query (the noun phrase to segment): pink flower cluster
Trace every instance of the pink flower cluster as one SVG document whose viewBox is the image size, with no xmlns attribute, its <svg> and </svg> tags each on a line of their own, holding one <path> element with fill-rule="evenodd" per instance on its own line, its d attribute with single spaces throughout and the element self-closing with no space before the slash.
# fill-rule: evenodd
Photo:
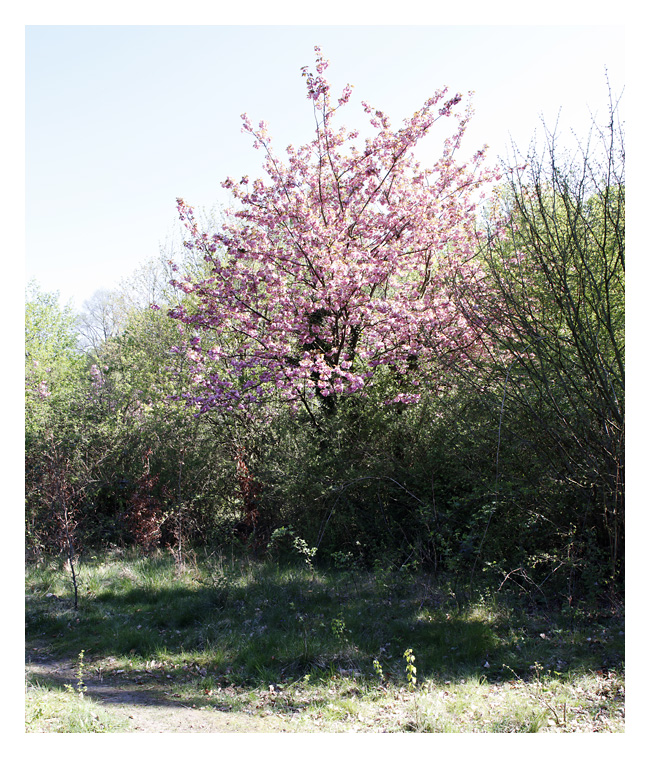
<svg viewBox="0 0 650 758">
<path fill-rule="evenodd" d="M 105 383 L 105 379 L 104 375 L 99 367 L 94 363 L 90 368 L 91 384 L 94 389 L 98 389 L 102 387 Z"/>
<path fill-rule="evenodd" d="M 303 70 L 317 122 L 315 138 L 304 147 L 289 147 L 284 162 L 273 153 L 264 123 L 255 129 L 245 115 L 243 129 L 265 153 L 265 179 L 222 182 L 237 202 L 237 209 L 215 235 L 200 230 L 191 207 L 178 199 L 179 213 L 191 236 L 185 244 L 203 252 L 211 273 L 203 281 L 177 280 L 172 283 L 189 297 L 169 314 L 187 326 L 194 337 L 184 348 L 193 376 L 191 400 L 202 412 L 214 406 L 239 409 L 274 397 L 293 403 L 311 398 L 358 392 L 388 368 L 414 389 L 422 379 L 480 348 L 481 314 L 471 318 L 458 300 L 483 286 L 480 268 L 473 258 L 480 235 L 474 218 L 478 192 L 495 178 L 495 173 L 483 168 L 484 150 L 478 151 L 471 161 L 460 165 L 453 158 L 468 124 L 469 111 L 462 115 L 433 167 L 421 168 L 414 155 L 414 147 L 441 120 L 451 118 L 462 97 L 440 90 L 398 130 L 392 130 L 386 115 L 363 104 L 375 133 L 360 147 L 357 133 L 333 127 L 335 113 L 350 100 L 350 88 L 333 104 L 324 72 L 328 65 L 317 48 L 316 74 Z M 420 394 L 405 390 L 388 402 L 417 403 Z"/>
</svg>

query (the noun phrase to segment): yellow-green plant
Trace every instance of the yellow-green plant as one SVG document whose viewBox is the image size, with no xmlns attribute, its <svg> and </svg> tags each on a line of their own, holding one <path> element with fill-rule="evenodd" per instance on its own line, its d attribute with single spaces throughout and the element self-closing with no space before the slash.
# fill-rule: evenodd
<svg viewBox="0 0 650 758">
<path fill-rule="evenodd" d="M 339 615 L 331 621 L 331 628 L 333 633 L 337 638 L 341 642 L 345 640 L 347 630 L 345 622 L 341 612 Z"/>
<path fill-rule="evenodd" d="M 413 693 L 413 699 L 415 718 L 415 729 L 419 731 L 419 717 L 418 704 L 416 692 L 417 684 L 417 669 L 415 665 L 415 657 L 411 648 L 409 648 L 404 652 L 403 656 L 406 662 L 406 676 L 409 690 Z"/>
<path fill-rule="evenodd" d="M 410 648 L 405 651 L 403 656 L 406 661 L 406 674 L 409 690 L 414 691 L 417 685 L 417 667 L 414 665 L 415 657 L 411 648 Z"/>
<path fill-rule="evenodd" d="M 85 651 L 82 649 L 78 655 L 77 678 L 77 683 L 75 688 L 70 685 L 66 685 L 66 690 L 70 693 L 76 693 L 80 698 L 84 697 L 87 688 L 84 682 L 84 670 L 85 666 L 84 661 L 84 655 Z"/>
</svg>

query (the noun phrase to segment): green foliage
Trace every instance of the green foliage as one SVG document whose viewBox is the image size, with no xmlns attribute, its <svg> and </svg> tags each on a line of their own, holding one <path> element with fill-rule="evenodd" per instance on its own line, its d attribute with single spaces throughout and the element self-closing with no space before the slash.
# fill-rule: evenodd
<svg viewBox="0 0 650 758">
<path fill-rule="evenodd" d="M 85 362 L 77 347 L 74 316 L 70 308 L 59 304 L 57 293 L 43 293 L 33 280 L 27 287 L 25 313 L 25 382 L 26 446 L 28 452 L 47 434 L 53 423 L 59 422 L 65 417 L 69 407 L 79 395 L 81 376 Z"/>
<path fill-rule="evenodd" d="M 409 689 L 414 690 L 417 685 L 417 669 L 415 665 L 415 657 L 411 648 L 408 648 L 403 655 L 406 663 L 405 670 Z"/>
<path fill-rule="evenodd" d="M 311 571 L 305 566 L 285 566 L 213 554 L 193 556 L 180 571 L 169 552 L 144 558 L 133 551 L 85 558 L 82 564 L 82 601 L 74 612 L 69 584 L 57 560 L 28 567 L 26 574 L 26 645 L 47 652 L 58 661 L 69 657 L 77 684 L 67 691 L 63 709 L 88 706 L 97 677 L 114 687 L 133 687 L 136 682 L 166 698 L 173 692 L 181 705 L 237 711 L 251 709 L 258 715 L 291 715 L 291 724 L 323 728 L 325 716 L 343 732 L 367 719 L 363 731 L 593 731 L 614 731 L 622 729 L 624 665 L 624 617 L 614 606 L 597 613 L 571 609 L 551 610 L 527 598 L 525 604 L 505 585 L 497 597 L 459 609 L 447 584 L 423 573 L 395 576 L 391 593 L 379 592 L 372 572 Z M 48 724 L 28 709 L 31 731 Z M 51 730 L 70 731 L 63 719 L 49 722 Z M 99 718 L 85 722 L 85 728 L 107 723 L 94 705 Z"/>
<path fill-rule="evenodd" d="M 73 517 L 79 545 L 139 544 L 146 550 L 166 542 L 182 550 L 190 540 L 213 539 L 219 532 L 227 539 L 232 527 L 234 465 L 228 445 L 211 426 L 200 423 L 171 397 L 182 394 L 185 380 L 185 357 L 172 352 L 178 333 L 164 312 L 130 304 L 124 293 L 102 293 L 102 313 L 95 308 L 82 323 L 67 309 L 60 309 L 55 296 L 43 295 L 34 283 L 26 310 L 26 448 L 27 542 L 34 552 L 60 548 L 53 524 L 63 504 L 52 492 L 66 490 L 66 506 Z M 104 328 L 90 318 L 103 318 L 106 311 L 120 314 L 115 328 Z M 37 360 L 40 374 L 29 368 Z M 85 343 L 84 353 L 77 345 Z"/>
<path fill-rule="evenodd" d="M 506 236 L 496 236 L 484 256 L 495 292 L 494 319 L 487 327 L 502 355 L 476 370 L 472 379 L 475 387 L 498 380 L 491 391 L 502 394 L 500 451 L 517 446 L 527 455 L 503 460 L 495 482 L 498 508 L 509 495 L 508 486 L 518 480 L 538 489 L 534 512 L 542 532 L 553 522 L 558 533 L 575 535 L 578 527 L 586 543 L 595 532 L 599 546 L 609 552 L 609 583 L 623 578 L 625 346 L 625 185 L 623 132 L 616 124 L 616 111 L 613 105 L 608 126 L 575 157 L 563 155 L 551 133 L 543 156 L 529 155 L 526 169 L 514 169 L 502 196 L 501 214 L 508 219 Z"/>
<path fill-rule="evenodd" d="M 137 545 L 144 552 L 170 547 L 180 568 L 189 549 L 200 545 L 261 557 L 268 551 L 279 567 L 300 562 L 313 572 L 327 564 L 351 575 L 360 567 L 372 569 L 382 593 L 391 594 L 395 582 L 424 568 L 450 582 L 458 608 L 467 606 L 470 595 L 506 586 L 549 605 L 601 603 L 607 593 L 620 591 L 624 572 L 624 158 L 612 120 L 603 152 L 585 148 L 579 161 L 564 159 L 551 134 L 548 154 L 531 156 L 526 172 L 512 171 L 500 191 L 498 217 L 506 233 L 492 236 L 488 248 L 476 252 L 485 270 L 483 310 L 490 310 L 485 351 L 457 364 L 432 384 L 421 383 L 419 404 L 405 405 L 384 402 L 402 393 L 419 371 L 416 360 L 402 368 L 377 367 L 371 387 L 350 396 L 313 398 L 299 409 L 287 407 L 279 396 L 258 407 L 214 411 L 197 418 L 185 402 L 190 393 L 191 323 L 181 333 L 167 312 L 181 305 L 191 314 L 199 302 L 169 285 L 169 264 L 151 264 L 116 291 L 98 293 L 78 318 L 32 283 L 26 308 L 26 543 L 35 554 L 62 549 L 65 529 L 73 548 Z M 176 277 L 205 277 L 205 263 L 188 257 Z M 225 346 L 223 332 L 203 335 L 203 347 Z M 471 293 L 458 293 L 471 318 Z"/>
</svg>

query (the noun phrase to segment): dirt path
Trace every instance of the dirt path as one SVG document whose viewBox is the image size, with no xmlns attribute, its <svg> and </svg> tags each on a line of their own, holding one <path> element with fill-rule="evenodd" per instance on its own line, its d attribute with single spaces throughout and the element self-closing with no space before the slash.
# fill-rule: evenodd
<svg viewBox="0 0 650 758">
<path fill-rule="evenodd" d="M 272 714 L 267 715 L 233 711 L 226 707 L 220 710 L 218 706 L 207 708 L 190 706 L 180 701 L 180 696 L 159 684 L 141 683 L 136 680 L 116 681 L 115 676 L 109 680 L 97 675 L 84 676 L 85 694 L 115 716 L 125 719 L 130 725 L 129 731 L 156 733 L 172 732 L 179 733 L 272 733 L 295 731 L 287 720 Z M 66 660 L 51 660 L 33 653 L 26 658 L 25 670 L 32 680 L 55 686 L 77 685 L 76 661 Z"/>
</svg>

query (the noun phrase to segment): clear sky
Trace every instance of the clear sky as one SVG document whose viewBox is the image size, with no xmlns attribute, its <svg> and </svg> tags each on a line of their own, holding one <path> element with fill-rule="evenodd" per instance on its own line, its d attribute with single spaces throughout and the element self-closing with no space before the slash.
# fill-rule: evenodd
<svg viewBox="0 0 650 758">
<path fill-rule="evenodd" d="M 37 25 L 25 27 L 26 279 L 34 277 L 45 291 L 59 291 L 63 302 L 71 301 L 78 308 L 98 289 L 109 289 L 158 252 L 178 229 L 174 200 L 180 196 L 192 205 L 208 208 L 228 200 L 219 183 L 228 176 L 261 175 L 261 155 L 241 131 L 240 113 L 268 122 L 276 150 L 312 139 L 313 115 L 305 94 L 300 67 L 313 64 L 316 44 L 330 61 L 328 76 L 337 91 L 348 83 L 354 85 L 352 105 L 343 111 L 362 124 L 361 99 L 387 112 L 396 127 L 442 85 L 463 93 L 473 89 L 475 114 L 465 145 L 473 151 L 488 142 L 493 160 L 506 152 L 511 138 L 525 150 L 542 116 L 553 125 L 560 111 L 560 131 L 568 136 L 571 128 L 583 133 L 590 121 L 590 110 L 605 114 L 607 104 L 606 67 L 614 93 L 624 88 L 624 26 L 270 26 L 107 26 Z"/>
</svg>

